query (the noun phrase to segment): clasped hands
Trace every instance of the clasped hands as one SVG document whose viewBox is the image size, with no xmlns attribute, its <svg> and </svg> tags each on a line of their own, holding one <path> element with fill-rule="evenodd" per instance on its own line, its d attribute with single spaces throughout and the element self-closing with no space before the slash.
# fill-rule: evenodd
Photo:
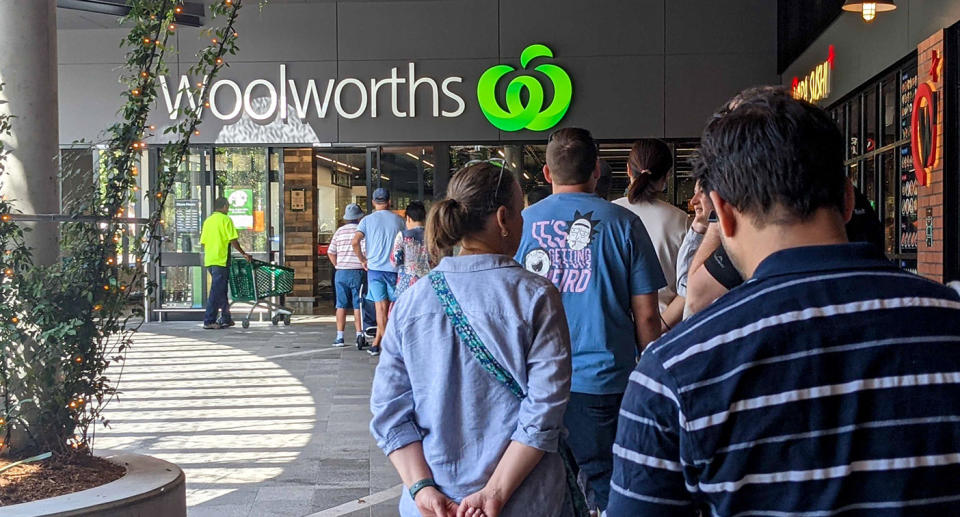
<svg viewBox="0 0 960 517">
<path fill-rule="evenodd" d="M 504 505 L 502 499 L 496 491 L 485 488 L 464 498 L 459 505 L 434 487 L 423 488 L 418 492 L 415 499 L 418 509 L 423 517 L 498 517 Z"/>
</svg>

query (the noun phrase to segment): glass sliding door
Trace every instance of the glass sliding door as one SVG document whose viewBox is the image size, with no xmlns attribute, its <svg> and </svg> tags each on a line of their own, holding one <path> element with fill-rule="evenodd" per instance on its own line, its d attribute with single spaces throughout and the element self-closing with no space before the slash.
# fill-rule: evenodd
<svg viewBox="0 0 960 517">
<path fill-rule="evenodd" d="M 270 211 L 270 188 L 267 147 L 217 147 L 215 151 L 214 162 L 216 195 L 225 197 L 230 205 L 228 213 L 238 231 L 240 246 L 258 260 L 269 261 L 271 252 L 268 215 Z"/>
<path fill-rule="evenodd" d="M 204 217 L 209 213 L 210 173 L 210 150 L 193 147 L 176 175 L 172 188 L 163 209 L 161 223 L 160 255 L 157 267 L 159 288 L 156 303 L 161 310 L 198 309 L 203 308 L 206 298 L 206 286 L 200 242 L 200 231 Z M 157 171 L 153 170 L 151 176 L 155 178 Z"/>
</svg>

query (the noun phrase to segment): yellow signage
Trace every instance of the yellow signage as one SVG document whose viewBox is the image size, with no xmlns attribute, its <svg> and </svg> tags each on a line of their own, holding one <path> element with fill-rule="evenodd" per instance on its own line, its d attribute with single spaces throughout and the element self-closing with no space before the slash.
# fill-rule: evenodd
<svg viewBox="0 0 960 517">
<path fill-rule="evenodd" d="M 829 97 L 832 84 L 832 70 L 834 66 L 835 56 L 834 46 L 830 44 L 827 60 L 817 66 L 806 76 L 802 78 L 794 77 L 792 85 L 792 93 L 794 97 L 814 104 L 818 104 L 822 100 Z"/>
</svg>

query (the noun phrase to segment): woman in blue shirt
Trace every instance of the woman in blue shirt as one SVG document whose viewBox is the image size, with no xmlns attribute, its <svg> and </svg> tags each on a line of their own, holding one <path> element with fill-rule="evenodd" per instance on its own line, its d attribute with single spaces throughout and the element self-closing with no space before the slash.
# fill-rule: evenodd
<svg viewBox="0 0 960 517">
<path fill-rule="evenodd" d="M 398 506 L 402 517 L 459 515 L 501 517 L 537 515 L 547 517 L 571 515 L 563 463 L 557 451 L 565 409 L 569 396 L 571 371 L 569 333 L 560 295 L 551 282 L 527 271 L 512 259 L 521 239 L 523 198 L 519 185 L 511 173 L 486 162 L 462 169 L 451 178 L 447 199 L 434 205 L 427 223 L 427 242 L 433 256 L 444 256 L 457 244 L 462 249 L 457 257 L 444 257 L 433 273 L 410 288 L 410 293 L 398 301 L 387 327 L 371 395 L 371 433 L 397 469 L 406 487 Z M 482 363 L 476 343 L 489 354 Z"/>
</svg>

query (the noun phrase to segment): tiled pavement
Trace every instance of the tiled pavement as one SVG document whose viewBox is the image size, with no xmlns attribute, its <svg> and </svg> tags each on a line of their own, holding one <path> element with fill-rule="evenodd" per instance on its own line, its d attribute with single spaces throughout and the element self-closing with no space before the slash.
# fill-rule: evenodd
<svg viewBox="0 0 960 517">
<path fill-rule="evenodd" d="M 95 449 L 98 454 L 126 451 L 152 455 L 178 464 L 186 472 L 188 516 L 245 517 L 274 516 L 299 517 L 351 504 L 363 509 L 325 511 L 322 516 L 345 515 L 352 517 L 397 515 L 395 494 L 370 499 L 387 499 L 376 505 L 363 505 L 357 501 L 398 486 L 399 478 L 369 435 L 369 395 L 376 359 L 351 347 L 331 348 L 335 327 L 322 317 L 297 318 L 290 327 L 253 323 L 249 329 L 203 330 L 198 323 L 168 322 L 143 325 L 122 369 L 120 400 L 112 402 L 105 413 L 112 426 L 97 429 Z M 121 372 L 112 367 L 114 379 Z"/>
</svg>

